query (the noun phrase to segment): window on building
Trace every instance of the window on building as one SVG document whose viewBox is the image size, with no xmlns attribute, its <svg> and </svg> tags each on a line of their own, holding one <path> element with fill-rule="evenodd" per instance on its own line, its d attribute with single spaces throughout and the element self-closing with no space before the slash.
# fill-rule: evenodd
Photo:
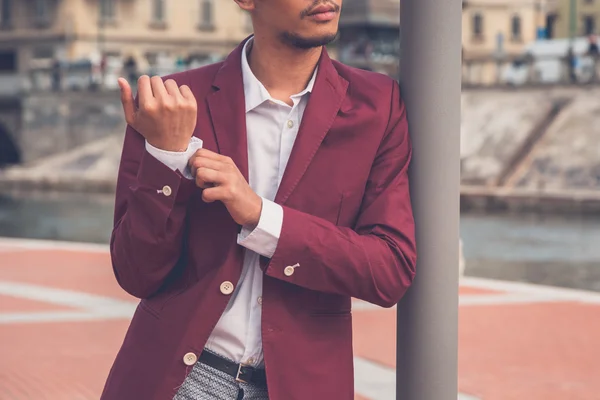
<svg viewBox="0 0 600 400">
<path fill-rule="evenodd" d="M 116 15 L 116 6 L 115 1 L 117 0 L 100 0 L 100 16 L 102 20 L 111 20 L 115 19 Z"/>
<path fill-rule="evenodd" d="M 48 1 L 50 0 L 35 0 L 34 7 L 34 17 L 36 22 L 41 23 L 39 22 L 44 23 L 48 22 L 50 18 L 49 15 L 49 6 Z"/>
<path fill-rule="evenodd" d="M 13 1 L 11 0 L 0 0 L 0 25 L 3 27 L 11 26 L 10 25 L 12 21 L 12 11 Z"/>
<path fill-rule="evenodd" d="M 164 22 L 165 20 L 165 4 L 164 0 L 153 0 L 153 21 L 156 22 Z"/>
<path fill-rule="evenodd" d="M 2 50 L 0 53 L 0 72 L 17 72 L 17 55 L 16 50 Z"/>
<path fill-rule="evenodd" d="M 555 28 L 557 20 L 557 15 L 555 14 L 548 14 L 546 18 L 546 38 L 551 39 L 555 38 Z"/>
<path fill-rule="evenodd" d="M 522 24 L 521 17 L 517 15 L 516 15 L 511 18 L 511 36 L 512 40 L 518 41 L 522 39 Z"/>
<path fill-rule="evenodd" d="M 588 35 L 595 34 L 596 28 L 595 16 L 589 15 L 583 17 L 583 31 L 584 35 Z"/>
<path fill-rule="evenodd" d="M 212 27 L 214 23 L 214 7 L 213 0 L 201 0 L 200 9 L 200 25 L 203 27 Z"/>
<path fill-rule="evenodd" d="M 156 66 L 158 64 L 158 60 L 159 56 L 157 52 L 149 52 L 145 54 L 146 62 L 147 60 L 148 65 L 152 66 Z"/>
<path fill-rule="evenodd" d="M 35 59 L 53 59 L 55 55 L 54 48 L 46 46 L 42 46 L 40 47 L 34 47 L 32 50 L 32 58 Z"/>
<path fill-rule="evenodd" d="M 479 39 L 483 37 L 483 16 L 479 13 L 475 13 L 472 18 L 472 32 L 474 37 Z"/>
</svg>

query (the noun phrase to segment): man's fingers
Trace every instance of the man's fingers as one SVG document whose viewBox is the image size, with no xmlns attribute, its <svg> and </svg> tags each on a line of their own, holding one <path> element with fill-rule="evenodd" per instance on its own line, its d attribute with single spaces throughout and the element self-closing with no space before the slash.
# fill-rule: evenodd
<svg viewBox="0 0 600 400">
<path fill-rule="evenodd" d="M 195 96 L 194 97 L 193 93 L 189 87 L 190 86 L 184 85 L 183 85 L 179 87 L 179 90 L 182 96 L 187 100 L 194 103 L 195 105 L 196 101 Z"/>
<path fill-rule="evenodd" d="M 127 80 L 123 78 L 119 78 L 118 82 L 121 92 L 121 100 L 123 108 L 125 119 L 128 124 L 132 125 L 135 119 L 136 108 L 131 87 Z"/>
<path fill-rule="evenodd" d="M 213 186 L 222 183 L 223 175 L 218 171 L 208 168 L 202 167 L 197 169 L 195 174 L 197 186 L 204 188 Z"/>
<path fill-rule="evenodd" d="M 227 164 L 223 163 L 224 162 L 218 160 L 205 157 L 197 156 L 199 157 L 191 157 L 189 163 L 190 167 L 194 173 L 200 168 L 207 168 L 213 170 L 220 171 L 224 170 Z"/>
<path fill-rule="evenodd" d="M 142 75 L 138 80 L 138 95 L 140 108 L 144 105 L 153 100 L 154 97 L 152 91 L 150 77 L 146 75 Z"/>
<path fill-rule="evenodd" d="M 222 201 L 222 202 L 226 203 L 228 199 L 231 199 L 235 197 L 231 190 L 231 188 L 227 186 L 213 186 L 215 187 L 210 187 L 203 190 L 202 195 L 202 199 L 206 202 Z"/>
<path fill-rule="evenodd" d="M 183 97 L 177 84 L 173 79 L 169 79 L 164 82 L 164 85 L 168 94 L 175 97 Z"/>
<path fill-rule="evenodd" d="M 200 148 L 202 149 L 197 150 L 192 159 L 199 157 L 207 158 L 210 159 L 234 165 L 234 164 L 231 158 L 214 152 L 206 149 L 204 148 Z"/>
<path fill-rule="evenodd" d="M 151 86 L 154 98 L 166 98 L 169 94 L 161 77 L 157 76 L 153 76 L 151 79 Z"/>
<path fill-rule="evenodd" d="M 190 168 L 192 172 L 192 175 L 197 177 L 196 182 L 198 186 L 202 188 L 211 187 L 212 181 L 207 181 L 203 180 L 203 173 L 199 179 L 198 176 L 198 169 L 206 169 L 222 173 L 227 171 L 227 164 L 222 163 L 222 162 L 202 157 L 195 157 L 190 160 Z M 226 179 L 226 175 L 222 174 L 220 178 L 222 181 Z M 224 182 L 217 182 L 221 184 Z"/>
<path fill-rule="evenodd" d="M 209 187 L 211 188 L 204 189 L 202 193 L 202 198 L 204 202 L 209 203 L 219 200 L 222 198 L 222 194 L 223 188 L 221 187 Z"/>
</svg>

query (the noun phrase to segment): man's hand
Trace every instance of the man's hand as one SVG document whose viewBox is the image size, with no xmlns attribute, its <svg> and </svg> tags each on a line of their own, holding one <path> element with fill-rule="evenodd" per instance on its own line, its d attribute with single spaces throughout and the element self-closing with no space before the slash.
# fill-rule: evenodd
<svg viewBox="0 0 600 400">
<path fill-rule="evenodd" d="M 126 122 L 142 135 L 153 146 L 166 151 L 185 151 L 193 134 L 197 119 L 197 105 L 195 97 L 188 86 L 184 85 L 180 86 L 171 78 L 163 83 L 162 78 L 155 76 L 151 78 L 145 75 L 138 79 L 138 98 L 139 106 L 135 105 L 131 87 L 124 78 L 120 78 L 118 82 L 121 89 L 121 96 Z"/>
<path fill-rule="evenodd" d="M 262 199 L 252 190 L 231 158 L 218 154 L 206 149 L 199 149 L 190 159 L 189 164 L 197 185 L 203 189 L 202 199 L 206 202 L 222 201 L 236 223 L 253 229 L 258 223 L 262 209 Z"/>
</svg>

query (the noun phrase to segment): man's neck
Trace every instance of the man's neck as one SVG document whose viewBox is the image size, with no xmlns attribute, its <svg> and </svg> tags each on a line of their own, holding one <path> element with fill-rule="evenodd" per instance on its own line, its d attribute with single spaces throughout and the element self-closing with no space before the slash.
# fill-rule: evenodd
<svg viewBox="0 0 600 400">
<path fill-rule="evenodd" d="M 250 68 L 256 77 L 265 87 L 273 98 L 286 102 L 291 105 L 290 96 L 298 93 L 305 89 L 313 74 L 322 52 L 322 47 L 310 49 L 297 49 L 277 41 L 272 41 L 265 38 L 255 36 L 248 56 Z"/>
</svg>

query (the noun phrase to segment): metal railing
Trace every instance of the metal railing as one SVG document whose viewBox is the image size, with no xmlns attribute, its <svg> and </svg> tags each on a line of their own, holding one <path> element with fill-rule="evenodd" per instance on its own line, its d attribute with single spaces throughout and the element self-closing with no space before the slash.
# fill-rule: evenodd
<svg viewBox="0 0 600 400">
<path fill-rule="evenodd" d="M 512 87 L 566 85 L 593 84 L 600 84 L 600 59 L 598 55 L 585 54 L 572 57 L 542 56 L 538 57 L 526 56 L 500 59 L 492 57 L 485 57 L 463 61 L 462 72 L 463 87 L 486 87 L 499 86 Z"/>
<path fill-rule="evenodd" d="M 492 57 L 486 57 L 464 60 L 462 67 L 462 84 L 464 88 L 519 87 L 565 85 L 600 84 L 600 57 L 591 55 L 582 55 L 574 58 L 562 57 L 528 57 L 499 59 Z M 14 96 L 26 92 L 67 91 L 117 90 L 116 79 L 126 73 L 122 68 L 112 68 L 104 74 L 104 85 L 101 74 L 91 66 L 83 65 L 79 68 L 73 67 L 61 71 L 59 78 L 51 67 L 31 69 L 25 73 L 8 73 L 0 74 L 0 97 Z M 400 77 L 399 58 L 390 53 L 379 56 L 376 51 L 367 56 L 345 56 L 341 61 L 356 67 L 385 73 L 397 79 Z M 175 65 L 172 71 L 150 69 L 141 73 L 164 75 L 175 71 Z"/>
<path fill-rule="evenodd" d="M 491 56 L 467 59 L 463 60 L 462 69 L 462 83 L 464 88 L 547 86 L 560 85 L 600 84 L 600 56 L 587 54 L 570 57 L 547 56 L 535 57 L 528 56 L 499 58 Z M 398 55 L 387 54 L 383 57 L 377 57 L 375 52 L 367 55 L 346 55 L 340 52 L 340 61 L 355 67 L 386 73 L 396 78 L 400 76 Z"/>
<path fill-rule="evenodd" d="M 143 69 L 135 68 L 135 72 L 129 70 L 122 60 L 112 60 L 106 63 L 103 71 L 99 65 L 88 60 L 81 60 L 61 63 L 58 65 L 50 60 L 45 60 L 41 62 L 32 63 L 26 71 L 0 73 L 0 97 L 16 96 L 23 93 L 40 92 L 100 91 L 105 90 L 118 90 L 117 79 L 121 76 L 126 77 L 134 86 L 136 78 L 143 74 L 164 76 L 187 69 L 196 68 L 209 63 L 215 62 L 220 60 L 216 55 L 202 60 L 195 59 L 184 65 L 179 65 L 174 62 L 170 63 L 160 63 Z"/>
</svg>

